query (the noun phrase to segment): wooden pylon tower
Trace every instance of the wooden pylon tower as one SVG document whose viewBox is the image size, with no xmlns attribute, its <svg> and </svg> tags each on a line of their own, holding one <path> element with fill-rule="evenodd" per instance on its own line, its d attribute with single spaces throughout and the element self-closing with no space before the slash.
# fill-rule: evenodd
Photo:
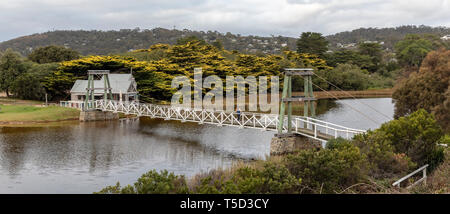
<svg viewBox="0 0 450 214">
<path fill-rule="evenodd" d="M 285 115 L 285 108 L 286 102 L 288 106 L 287 113 L 288 119 L 287 117 L 288 128 L 287 132 L 288 134 L 292 133 L 292 102 L 304 102 L 304 116 L 307 117 L 311 114 L 311 117 L 315 117 L 315 110 L 314 101 L 316 100 L 313 93 L 312 81 L 313 69 L 311 68 L 285 68 L 284 71 L 284 82 L 282 96 L 280 111 L 279 115 L 278 132 L 280 134 L 282 134 Z M 292 76 L 302 76 L 304 80 L 304 96 L 292 96 Z"/>
<path fill-rule="evenodd" d="M 108 96 L 111 101 L 112 99 L 112 90 L 109 79 L 109 75 L 110 71 L 108 70 L 88 70 L 88 84 L 86 89 L 86 93 L 84 106 L 83 110 L 86 111 L 93 108 L 93 105 L 95 98 L 94 96 L 95 90 L 104 90 L 104 94 L 103 98 L 106 103 Z M 94 85 L 94 78 L 99 76 L 102 76 L 99 78 L 104 80 L 104 87 L 100 88 L 95 88 Z"/>
</svg>

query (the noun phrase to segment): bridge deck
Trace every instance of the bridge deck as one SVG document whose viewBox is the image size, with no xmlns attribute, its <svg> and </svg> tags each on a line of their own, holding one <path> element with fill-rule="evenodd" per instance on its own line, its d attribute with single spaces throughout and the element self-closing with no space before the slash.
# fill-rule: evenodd
<svg viewBox="0 0 450 214">
<path fill-rule="evenodd" d="M 153 118 L 161 118 L 167 120 L 177 120 L 183 122 L 195 122 L 201 124 L 212 124 L 220 126 L 231 126 L 241 128 L 262 129 L 260 130 L 277 131 L 279 120 L 279 115 L 273 114 L 265 114 L 249 112 L 242 112 L 239 117 L 235 112 L 216 111 L 205 109 L 199 109 L 176 107 L 165 105 L 158 105 L 132 102 L 128 103 L 113 101 L 109 100 L 105 102 L 102 100 L 97 100 L 92 104 L 95 109 L 104 111 L 121 112 L 127 114 L 134 114 L 138 116 L 147 116 Z M 300 116 L 292 116 L 292 132 L 324 142 L 334 138 L 341 137 L 349 139 L 355 135 L 365 132 L 364 130 L 353 129 L 313 118 Z M 287 117 L 285 117 L 283 132 L 287 132 Z M 68 104 L 61 103 L 62 107 Z"/>
</svg>

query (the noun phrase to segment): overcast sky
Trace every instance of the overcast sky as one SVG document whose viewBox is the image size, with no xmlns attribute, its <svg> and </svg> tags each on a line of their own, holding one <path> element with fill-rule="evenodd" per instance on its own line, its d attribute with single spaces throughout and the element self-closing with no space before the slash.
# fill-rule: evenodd
<svg viewBox="0 0 450 214">
<path fill-rule="evenodd" d="M 450 0 L 300 0 L 170 0 L 0 0 L 0 42 L 21 36 L 54 30 L 89 30 L 93 29 L 104 30 L 132 29 L 138 27 L 142 29 L 150 29 L 156 27 L 197 30 L 216 30 L 223 33 L 230 32 L 235 34 L 268 36 L 273 35 L 279 35 L 297 37 L 303 32 L 308 31 L 320 32 L 326 35 L 354 29 L 361 27 L 393 27 L 403 25 L 411 25 L 450 26 Z"/>
</svg>

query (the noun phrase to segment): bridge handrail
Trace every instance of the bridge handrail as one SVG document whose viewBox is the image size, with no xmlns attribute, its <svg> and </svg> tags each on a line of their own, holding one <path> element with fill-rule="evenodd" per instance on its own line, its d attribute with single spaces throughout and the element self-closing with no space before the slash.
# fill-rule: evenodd
<svg viewBox="0 0 450 214">
<path fill-rule="evenodd" d="M 423 166 L 407 175 L 401 178 L 392 184 L 392 186 L 395 186 L 400 187 L 400 183 L 405 180 L 416 174 L 421 171 L 423 171 L 423 175 L 422 178 L 415 182 L 411 185 L 406 188 L 409 188 L 423 181 L 426 185 L 426 177 L 427 179 L 426 169 L 429 165 L 427 164 Z"/>
<path fill-rule="evenodd" d="M 295 120 L 298 120 L 308 124 L 314 125 L 319 127 L 326 128 L 342 132 L 348 132 L 358 134 L 366 131 L 363 130 L 358 130 L 344 127 L 340 126 L 345 129 L 342 129 L 336 128 L 325 125 L 319 123 L 313 122 L 300 118 L 295 118 Z"/>
<path fill-rule="evenodd" d="M 221 114 L 225 113 L 224 117 L 232 116 L 232 117 L 224 120 L 232 120 L 232 126 L 235 120 L 237 126 L 244 127 L 249 127 L 253 125 L 254 128 L 260 128 L 267 129 L 267 122 L 264 126 L 260 119 L 267 118 L 270 120 L 269 125 L 275 122 L 275 126 L 279 121 L 279 115 L 275 114 L 270 114 L 247 112 L 242 112 L 240 117 L 245 119 L 236 121 L 237 112 L 227 112 L 222 110 L 204 109 L 186 108 L 181 106 L 177 107 L 166 105 L 149 104 L 145 103 L 123 102 L 109 100 L 105 104 L 103 100 L 95 100 L 94 106 L 96 109 L 105 110 L 111 106 L 110 110 L 116 111 L 120 108 L 120 112 L 138 114 L 142 113 L 140 109 L 159 109 L 164 111 L 159 114 L 166 114 L 173 110 L 180 112 L 180 110 L 202 113 L 201 119 L 196 122 L 202 122 L 211 123 L 203 118 L 203 112 L 216 114 L 217 113 Z M 318 138 L 317 128 L 323 128 L 326 135 L 329 131 L 334 132 L 333 137 L 338 137 L 338 133 L 344 133 L 348 139 L 352 133 L 352 135 L 366 132 L 363 130 L 354 129 L 308 117 L 298 116 L 293 116 L 293 126 L 297 133 L 301 123 L 306 124 L 306 128 L 314 131 L 314 138 Z M 282 129 L 287 130 L 287 122 Z M 222 120 L 217 124 L 223 124 Z M 273 127 L 269 129 L 273 129 Z"/>
<path fill-rule="evenodd" d="M 76 108 L 82 110 L 84 105 L 84 101 L 60 101 L 60 105 L 61 107 Z M 75 107 L 74 105 L 75 103 Z"/>
<path fill-rule="evenodd" d="M 303 118 L 307 118 L 307 120 L 317 121 L 319 123 L 323 123 L 329 125 L 334 126 L 345 129 L 346 130 L 351 130 L 357 132 L 367 132 L 364 130 L 356 129 L 347 127 L 340 125 L 325 121 L 319 120 L 315 118 L 301 116 L 297 116 Z"/>
<path fill-rule="evenodd" d="M 299 116 L 294 116 L 293 119 L 299 119 L 304 122 L 310 123 L 315 125 L 322 126 L 326 129 L 326 126 L 319 123 L 327 124 L 329 129 L 335 129 L 339 131 L 353 131 L 354 133 L 358 133 L 365 132 L 365 130 L 356 129 L 352 128 L 345 127 L 340 125 L 329 122 L 324 121 L 309 117 Z M 270 116 L 277 117 L 280 115 L 276 114 L 272 114 L 260 113 L 254 112 L 256 113 L 250 112 L 241 112 L 241 115 L 245 115 L 266 116 Z M 168 105 L 149 104 L 147 103 L 140 103 L 140 104 L 156 106 L 164 108 L 172 108 L 170 109 L 177 108 L 184 109 L 184 107 L 175 107 Z M 227 111 L 219 110 L 201 109 L 189 108 L 190 110 L 199 111 L 220 112 L 226 112 Z M 229 112 L 227 113 L 232 113 L 237 114 L 236 112 Z M 333 126 L 341 128 L 341 129 L 334 128 Z M 310 122 L 312 121 L 317 121 L 315 122 Z M 308 118 L 306 119 L 303 118 Z"/>
</svg>

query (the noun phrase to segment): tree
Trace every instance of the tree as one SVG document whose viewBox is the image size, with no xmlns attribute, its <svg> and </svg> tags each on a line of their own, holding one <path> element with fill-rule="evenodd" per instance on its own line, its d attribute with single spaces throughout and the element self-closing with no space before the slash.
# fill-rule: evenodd
<svg viewBox="0 0 450 214">
<path fill-rule="evenodd" d="M 324 53 L 328 50 L 327 44 L 328 46 L 328 41 L 323 37 L 321 33 L 311 32 L 303 32 L 301 36 L 297 41 L 297 52 L 300 53 L 306 53 L 315 54 L 321 57 L 325 54 Z"/>
<path fill-rule="evenodd" d="M 359 52 L 350 50 L 344 50 L 340 51 L 336 51 L 330 54 L 326 54 L 326 60 L 328 65 L 334 67 L 335 67 L 339 64 L 344 64 L 344 63 L 357 65 L 358 66 L 362 69 L 368 70 L 370 66 L 371 68 L 372 66 L 372 62 L 369 56 L 367 55 L 363 55 Z"/>
<path fill-rule="evenodd" d="M 190 42 L 197 41 L 198 41 L 203 45 L 207 43 L 203 40 L 198 38 L 199 37 L 193 36 L 187 36 L 189 37 L 180 38 L 176 41 L 176 45 L 184 45 Z"/>
<path fill-rule="evenodd" d="M 72 50 L 72 49 L 61 46 L 54 46 L 53 45 L 49 46 L 36 48 L 28 57 L 31 61 L 42 64 L 43 63 L 47 63 L 58 62 L 67 61 L 75 59 L 78 59 L 80 55 L 77 51 Z"/>
<path fill-rule="evenodd" d="M 370 57 L 371 65 L 367 68 L 369 72 L 373 73 L 374 72 L 378 70 L 382 60 L 382 52 L 381 45 L 377 43 L 360 43 L 358 47 L 359 53 L 363 55 L 366 55 Z"/>
<path fill-rule="evenodd" d="M 4 90 L 9 98 L 10 94 L 9 93 L 12 86 L 17 77 L 26 71 L 23 61 L 19 53 L 15 52 L 11 49 L 7 49 L 1 57 L 0 60 L 0 90 Z"/>
<path fill-rule="evenodd" d="M 18 77 L 16 79 L 13 83 L 11 89 L 15 96 L 21 99 L 36 100 L 44 100 L 46 92 L 43 85 L 44 80 L 55 71 L 56 71 L 60 63 L 52 63 L 40 64 L 28 61 L 24 63 L 26 68 L 26 72 L 22 74 Z"/>
<path fill-rule="evenodd" d="M 13 83 L 11 89 L 15 96 L 21 99 L 34 100 L 42 100 L 45 96 L 45 91 L 42 84 L 41 83 L 39 78 L 36 74 L 30 73 L 25 73 L 17 78 Z"/>
<path fill-rule="evenodd" d="M 370 77 L 367 71 L 362 71 L 358 66 L 350 64 L 339 64 L 337 67 L 325 73 L 325 78 L 341 89 L 346 90 L 364 90 L 368 88 L 369 84 Z M 335 89 L 334 87 L 330 86 L 329 90 L 330 89 Z"/>
<path fill-rule="evenodd" d="M 219 50 L 223 50 L 223 45 L 221 41 L 222 40 L 217 40 L 215 41 L 211 44 Z"/>
<path fill-rule="evenodd" d="M 398 83 L 393 94 L 393 98 L 395 102 L 395 117 L 407 115 L 421 108 L 433 113 L 443 128 L 448 131 L 450 130 L 448 104 L 450 101 L 450 94 L 448 93 L 450 85 L 450 67 L 448 66 L 450 62 L 450 50 L 440 49 L 442 50 L 430 52 L 423 61 L 419 71 L 411 74 L 408 78 Z"/>
<path fill-rule="evenodd" d="M 416 67 L 420 67 L 422 61 L 426 56 L 433 48 L 432 42 L 418 35 L 414 35 L 407 35 L 404 39 L 395 44 L 395 50 L 396 56 L 399 61 L 403 66 Z"/>
</svg>

